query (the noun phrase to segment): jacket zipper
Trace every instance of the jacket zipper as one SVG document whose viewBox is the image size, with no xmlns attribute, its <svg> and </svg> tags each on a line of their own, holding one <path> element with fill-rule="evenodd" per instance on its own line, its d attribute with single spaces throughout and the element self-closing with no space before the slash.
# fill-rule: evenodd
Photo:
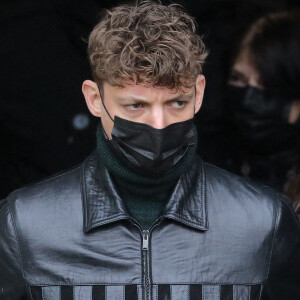
<svg viewBox="0 0 300 300">
<path fill-rule="evenodd" d="M 148 230 L 143 230 L 142 234 L 143 236 L 143 243 L 142 247 L 143 251 L 143 255 L 144 273 L 144 277 L 145 291 L 144 295 L 145 300 L 150 300 L 150 285 L 149 266 L 149 252 L 148 254 L 149 246 L 149 238 L 150 234 Z"/>
<path fill-rule="evenodd" d="M 155 221 L 149 229 L 150 230 L 143 230 L 139 223 L 134 219 L 131 219 L 132 223 L 139 228 L 142 236 L 143 242 L 142 241 L 143 261 L 143 271 L 144 291 L 144 295 L 143 300 L 151 300 L 150 281 L 150 277 L 149 256 L 149 245 L 150 237 L 152 229 L 158 225 L 162 219 L 162 217 L 161 217 Z"/>
</svg>

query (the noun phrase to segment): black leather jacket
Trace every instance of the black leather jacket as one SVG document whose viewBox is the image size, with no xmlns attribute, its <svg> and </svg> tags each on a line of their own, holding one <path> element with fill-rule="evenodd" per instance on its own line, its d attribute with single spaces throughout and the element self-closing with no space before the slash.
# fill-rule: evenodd
<svg viewBox="0 0 300 300">
<path fill-rule="evenodd" d="M 229 300 L 256 300 L 261 299 L 300 300 L 300 228 L 294 214 L 284 198 L 269 188 L 257 186 L 245 180 L 203 162 L 198 158 L 189 171 L 182 174 L 162 215 L 149 230 L 142 230 L 137 222 L 129 215 L 107 170 L 93 153 L 81 166 L 31 186 L 16 191 L 0 204 L 0 300 L 13 300 L 21 299 L 42 300 Z"/>
</svg>

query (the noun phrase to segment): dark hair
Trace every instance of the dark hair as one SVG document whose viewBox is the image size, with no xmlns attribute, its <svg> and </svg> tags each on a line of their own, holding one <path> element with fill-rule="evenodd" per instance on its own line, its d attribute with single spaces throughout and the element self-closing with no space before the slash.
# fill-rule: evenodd
<svg viewBox="0 0 300 300">
<path fill-rule="evenodd" d="M 287 192 L 286 190 L 286 195 L 292 200 L 292 204 L 295 211 L 300 215 L 300 175 L 299 173 L 288 187 Z"/>
<path fill-rule="evenodd" d="M 299 83 L 300 75 L 300 11 L 288 12 L 272 13 L 262 17 L 252 24 L 250 28 L 245 35 L 239 49 L 248 48 L 251 56 L 250 60 L 256 68 L 260 76 L 260 81 L 267 92 L 281 96 L 287 99 L 296 99 L 300 97 L 300 85 Z"/>
</svg>

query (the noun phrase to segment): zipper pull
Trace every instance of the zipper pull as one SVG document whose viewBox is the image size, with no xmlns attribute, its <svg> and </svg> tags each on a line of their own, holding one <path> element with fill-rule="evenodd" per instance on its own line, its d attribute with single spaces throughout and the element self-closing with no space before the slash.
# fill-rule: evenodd
<svg viewBox="0 0 300 300">
<path fill-rule="evenodd" d="M 143 233 L 143 250 L 148 250 L 149 242 L 149 232 L 148 230 L 144 230 Z"/>
</svg>

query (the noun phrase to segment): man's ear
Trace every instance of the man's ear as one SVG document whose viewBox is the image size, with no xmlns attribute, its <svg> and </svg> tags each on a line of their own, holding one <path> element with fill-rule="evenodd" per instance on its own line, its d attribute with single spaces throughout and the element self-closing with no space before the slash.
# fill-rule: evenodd
<svg viewBox="0 0 300 300">
<path fill-rule="evenodd" d="M 96 83 L 90 80 L 85 80 L 82 85 L 82 90 L 86 103 L 91 114 L 97 117 L 101 117 L 101 96 L 100 96 L 98 87 Z"/>
<path fill-rule="evenodd" d="M 196 89 L 195 106 L 195 114 L 199 111 L 202 105 L 203 98 L 204 94 L 205 86 L 206 83 L 205 78 L 203 75 L 198 75 L 197 79 L 196 80 Z"/>
</svg>

